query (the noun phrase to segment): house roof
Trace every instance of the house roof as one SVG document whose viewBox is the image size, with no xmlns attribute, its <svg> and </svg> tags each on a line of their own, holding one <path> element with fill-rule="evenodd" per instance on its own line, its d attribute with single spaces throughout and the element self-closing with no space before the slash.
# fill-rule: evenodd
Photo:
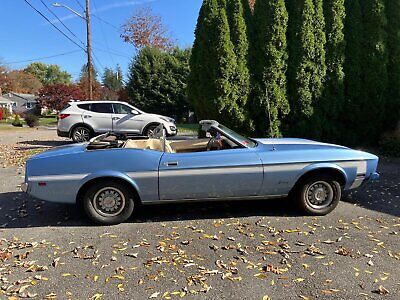
<svg viewBox="0 0 400 300">
<path fill-rule="evenodd" d="M 9 92 L 9 93 L 3 95 L 4 98 L 11 100 L 23 100 L 27 102 L 36 102 L 38 97 L 32 94 L 28 94 L 20 93 Z"/>
<path fill-rule="evenodd" d="M 4 97 L 0 96 L 0 104 L 11 104 L 16 103 Z"/>
</svg>

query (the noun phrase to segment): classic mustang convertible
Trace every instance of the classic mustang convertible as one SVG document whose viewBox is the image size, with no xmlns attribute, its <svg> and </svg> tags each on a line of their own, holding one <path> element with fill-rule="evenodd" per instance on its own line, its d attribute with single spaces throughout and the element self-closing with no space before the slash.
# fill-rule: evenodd
<svg viewBox="0 0 400 300">
<path fill-rule="evenodd" d="M 35 156 L 27 161 L 24 190 L 34 197 L 51 202 L 81 204 L 89 217 L 94 221 L 101 224 L 116 224 L 127 220 L 138 205 L 143 204 L 204 200 L 264 199 L 290 196 L 304 213 L 314 215 L 325 215 L 332 211 L 338 204 L 341 198 L 342 191 L 356 188 L 368 181 L 379 179 L 377 171 L 378 156 L 340 146 L 299 139 L 252 139 L 244 137 L 215 121 L 200 121 L 201 126 L 208 138 L 177 141 L 168 141 L 165 137 L 164 131 L 153 138 L 145 137 L 121 137 L 110 133 L 96 137 L 88 143 L 76 144 L 55 148 Z"/>
</svg>

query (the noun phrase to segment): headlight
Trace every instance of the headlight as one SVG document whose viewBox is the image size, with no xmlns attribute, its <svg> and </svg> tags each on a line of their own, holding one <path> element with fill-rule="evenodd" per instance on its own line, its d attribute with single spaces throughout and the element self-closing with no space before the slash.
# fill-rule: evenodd
<svg viewBox="0 0 400 300">
<path fill-rule="evenodd" d="M 175 120 L 173 118 L 161 117 L 159 118 L 162 119 L 164 121 L 168 122 L 175 123 Z"/>
</svg>

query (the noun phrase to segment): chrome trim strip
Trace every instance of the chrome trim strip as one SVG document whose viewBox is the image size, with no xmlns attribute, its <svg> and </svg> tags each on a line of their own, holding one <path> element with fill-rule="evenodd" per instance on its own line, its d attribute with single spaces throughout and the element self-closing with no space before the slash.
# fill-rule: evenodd
<svg viewBox="0 0 400 300">
<path fill-rule="evenodd" d="M 212 198 L 204 198 L 200 199 L 194 198 L 190 198 L 178 200 L 159 200 L 143 201 L 142 203 L 146 205 L 170 203 L 180 203 L 195 202 L 199 202 L 220 201 L 226 201 L 253 200 L 264 200 L 275 199 L 284 198 L 288 196 L 286 193 L 282 195 L 258 196 L 250 196 L 234 197 Z"/>
<path fill-rule="evenodd" d="M 141 172 L 132 172 L 126 173 L 130 178 L 135 179 L 153 178 L 156 177 L 157 179 L 158 175 L 158 171 L 145 171 Z"/>
<path fill-rule="evenodd" d="M 28 178 L 30 182 L 31 181 L 55 181 L 74 180 L 80 180 L 91 174 L 68 174 L 66 175 L 57 175 L 37 176 L 31 176 Z"/>
<path fill-rule="evenodd" d="M 204 175 L 211 174 L 220 175 L 229 174 L 252 173 L 262 173 L 263 169 L 262 165 L 257 165 L 253 166 L 248 166 L 244 167 L 240 166 L 226 167 L 211 167 L 195 168 L 169 169 L 164 169 L 160 170 L 160 177 L 171 176 L 177 176 L 200 175 Z"/>
</svg>

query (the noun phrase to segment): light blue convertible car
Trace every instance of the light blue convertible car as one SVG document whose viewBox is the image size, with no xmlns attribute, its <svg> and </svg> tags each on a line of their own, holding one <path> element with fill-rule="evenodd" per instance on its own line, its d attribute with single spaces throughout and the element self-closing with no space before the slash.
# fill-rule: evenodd
<svg viewBox="0 0 400 300">
<path fill-rule="evenodd" d="M 127 220 L 138 205 L 173 202 L 207 200 L 264 199 L 290 196 L 305 214 L 324 215 L 332 211 L 338 204 L 341 198 L 342 191 L 356 188 L 368 181 L 379 179 L 377 171 L 378 157 L 368 153 L 354 150 L 341 146 L 300 139 L 252 139 L 244 137 L 215 121 L 201 121 L 201 126 L 208 138 L 170 141 L 165 138 L 164 130 L 159 130 L 160 134 L 152 138 L 144 137 L 120 137 L 110 133 L 96 137 L 88 143 L 68 145 L 50 150 L 35 156 L 27 161 L 24 190 L 34 197 L 51 202 L 81 204 L 88 216 L 94 221 L 101 224 L 116 224 Z"/>
</svg>

